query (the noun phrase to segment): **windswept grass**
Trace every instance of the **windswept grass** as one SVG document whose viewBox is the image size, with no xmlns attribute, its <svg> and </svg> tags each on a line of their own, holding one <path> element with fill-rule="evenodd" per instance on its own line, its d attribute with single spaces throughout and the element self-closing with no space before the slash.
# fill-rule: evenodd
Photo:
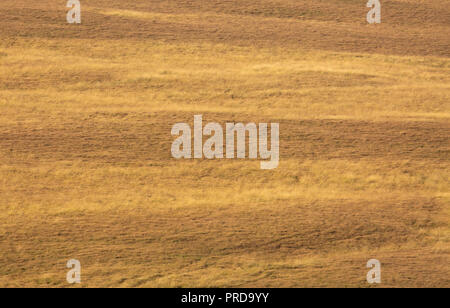
<svg viewBox="0 0 450 308">
<path fill-rule="evenodd" d="M 291 1 L 287 0 L 241 1 L 98 1 L 84 6 L 82 25 L 65 25 L 65 8 L 43 0 L 35 4 L 22 0 L 6 1 L 0 16 L 0 48 L 0 286 L 66 287 L 66 261 L 73 258 L 82 262 L 82 286 L 133 287 L 366 287 L 366 262 L 374 257 L 382 262 L 382 287 L 449 287 L 448 266 L 450 259 L 450 165 L 450 60 L 448 56 L 448 7 L 440 1 L 388 1 L 381 26 L 370 27 L 365 24 L 365 6 L 358 1 Z M 269 172 L 260 169 L 257 160 L 174 160 L 170 154 L 172 124 L 192 121 L 194 114 L 203 114 L 206 122 L 280 122 L 280 167 Z M 404 12 L 417 11 L 413 18 Z"/>
</svg>

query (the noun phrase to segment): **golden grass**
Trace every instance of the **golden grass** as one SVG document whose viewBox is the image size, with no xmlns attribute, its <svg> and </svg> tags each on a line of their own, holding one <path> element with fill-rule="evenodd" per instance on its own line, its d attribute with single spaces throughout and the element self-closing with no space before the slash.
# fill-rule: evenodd
<svg viewBox="0 0 450 308">
<path fill-rule="evenodd" d="M 418 41 L 407 41 L 407 33 L 399 34 L 405 54 L 388 44 L 394 34 L 383 25 L 378 29 L 388 46 L 381 50 L 361 42 L 350 48 L 330 40 L 331 47 L 323 47 L 321 33 L 338 22 L 337 37 L 346 28 L 352 39 L 358 38 L 361 25 L 330 4 L 321 3 L 317 7 L 282 0 L 246 3 L 247 10 L 236 12 L 228 1 L 221 8 L 214 2 L 201 8 L 180 0 L 178 8 L 141 0 L 127 6 L 116 0 L 108 7 L 90 3 L 83 17 L 86 23 L 64 37 L 67 25 L 50 23 L 64 10 L 53 7 L 30 12 L 7 0 L 7 8 L 15 8 L 25 35 L 13 38 L 7 33 L 0 33 L 0 286 L 67 286 L 65 262 L 74 257 L 82 262 L 82 286 L 91 287 L 306 287 L 366 287 L 366 261 L 374 257 L 382 262 L 382 287 L 448 287 L 450 199 L 449 163 L 450 143 L 450 60 L 434 42 L 449 43 L 439 33 L 430 39 L 432 52 L 427 56 Z M 206 121 L 265 121 L 281 123 L 281 160 L 278 168 L 269 172 L 260 170 L 257 160 L 176 161 L 170 157 L 171 126 L 178 122 L 191 122 L 194 114 L 203 114 Z M 274 35 L 272 45 L 258 37 L 258 29 L 267 36 L 271 24 L 311 34 L 312 45 L 298 46 Z M 428 22 L 446 30 L 449 25 L 438 16 Z M 105 22 L 108 26 L 91 38 L 90 28 Z M 387 25 L 408 28 L 408 24 L 395 24 L 394 14 L 388 13 Z M 203 33 L 219 22 L 226 22 L 223 30 Z M 247 26 L 248 33 L 228 28 L 230 24 Z M 140 27 L 161 31 L 141 37 Z M 19 29 L 15 20 L 4 18 L 14 32 Z M 118 37 L 122 26 L 131 31 L 129 37 Z M 348 2 L 348 12 L 359 14 L 359 8 Z M 420 25 L 413 23 L 410 31 L 422 32 Z M 29 25 L 25 22 L 26 15 L 35 18 Z M 401 6 L 418 2 L 395 1 Z M 281 8 L 276 12 L 271 7 L 275 1 Z M 327 15 L 342 20 L 327 22 Z"/>
<path fill-rule="evenodd" d="M 2 115 L 6 121 L 18 106 L 4 103 L 9 100 L 21 101 L 20 106 L 29 110 L 39 106 L 39 110 L 52 113 L 106 110 L 110 112 L 138 112 L 171 111 L 255 113 L 285 119 L 324 118 L 383 119 L 387 117 L 411 119 L 448 118 L 450 62 L 444 58 L 402 57 L 371 55 L 340 54 L 325 52 L 309 52 L 283 49 L 278 52 L 267 49 L 238 48 L 207 44 L 173 44 L 121 42 L 107 42 L 98 43 L 102 51 L 85 50 L 86 40 L 74 41 L 26 41 L 11 49 L 0 49 L 9 56 L 3 58 L 6 69 L 1 72 L 2 88 L 1 99 L 7 112 Z M 25 96 L 28 100 L 18 99 Z"/>
</svg>

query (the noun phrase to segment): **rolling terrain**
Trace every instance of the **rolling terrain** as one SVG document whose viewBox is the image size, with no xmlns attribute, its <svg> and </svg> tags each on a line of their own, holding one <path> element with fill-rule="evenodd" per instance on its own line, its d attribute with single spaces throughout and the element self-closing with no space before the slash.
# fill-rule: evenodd
<svg viewBox="0 0 450 308">
<path fill-rule="evenodd" d="M 68 287 L 66 261 L 77 258 L 82 264 L 82 287 L 374 287 L 366 282 L 367 260 L 375 258 L 382 262 L 382 287 L 450 287 L 450 1 L 382 0 L 382 24 L 368 25 L 366 1 L 286 0 L 188 0 L 82 1 L 82 24 L 67 24 L 65 1 L 2 0 L 0 12 L 0 287 Z M 174 138 L 169 132 L 176 122 L 192 123 L 195 114 L 202 114 L 205 122 L 280 122 L 280 166 L 273 170 L 261 170 L 256 160 L 174 160 L 170 151 Z"/>
</svg>

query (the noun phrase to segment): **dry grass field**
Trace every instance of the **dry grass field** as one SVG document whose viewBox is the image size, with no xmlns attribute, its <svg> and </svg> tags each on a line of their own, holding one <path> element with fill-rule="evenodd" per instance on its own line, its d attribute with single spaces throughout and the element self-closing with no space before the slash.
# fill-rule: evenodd
<svg viewBox="0 0 450 308">
<path fill-rule="evenodd" d="M 66 0 L 2 0 L 0 12 L 0 287 L 68 287 L 66 261 L 76 258 L 82 262 L 82 287 L 373 287 L 366 282 L 366 262 L 374 257 L 382 263 L 382 287 L 450 287 L 450 0 L 382 0 L 382 24 L 368 25 L 366 0 L 133 0 L 82 0 L 82 24 L 66 23 Z M 179 122 L 192 123 L 194 114 L 202 114 L 205 122 L 280 122 L 280 166 L 274 170 L 260 170 L 258 160 L 175 160 L 171 155 L 171 126 Z"/>
</svg>

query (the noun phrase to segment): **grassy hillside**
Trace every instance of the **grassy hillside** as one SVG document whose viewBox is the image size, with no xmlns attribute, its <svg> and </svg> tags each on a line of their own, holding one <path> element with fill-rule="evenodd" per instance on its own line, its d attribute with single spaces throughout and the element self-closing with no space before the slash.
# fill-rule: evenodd
<svg viewBox="0 0 450 308">
<path fill-rule="evenodd" d="M 75 258 L 82 262 L 82 286 L 87 287 L 366 287 L 367 260 L 374 258 L 382 261 L 382 287 L 449 287 L 450 242 L 450 51 L 450 1 L 383 0 L 382 25 L 367 25 L 365 1 L 283 0 L 82 1 L 82 25 L 67 25 L 65 1 L 3 0 L 0 9 L 0 286 L 66 287 L 66 261 Z M 203 114 L 204 122 L 280 122 L 280 166 L 274 170 L 260 170 L 257 160 L 175 160 L 170 155 L 172 125 L 179 122 L 192 123 L 194 114 Z"/>
</svg>

